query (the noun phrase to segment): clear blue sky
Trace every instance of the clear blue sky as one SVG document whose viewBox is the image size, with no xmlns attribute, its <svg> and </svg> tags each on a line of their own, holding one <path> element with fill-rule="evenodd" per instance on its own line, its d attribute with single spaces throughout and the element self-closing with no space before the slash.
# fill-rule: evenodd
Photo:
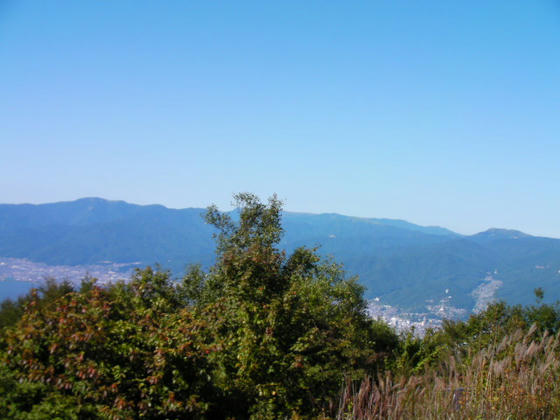
<svg viewBox="0 0 560 420">
<path fill-rule="evenodd" d="M 264 1 L 18 1 L 0 0 L 0 203 L 49 202 L 96 196 L 139 203 L 159 203 L 172 207 L 204 207 L 213 202 L 227 209 L 233 192 L 252 191 L 264 198 L 275 192 L 285 200 L 287 211 L 332 212 L 358 216 L 400 218 L 424 225 L 438 224 L 466 234 L 492 227 L 516 228 L 534 234 L 560 237 L 560 2 L 554 0 L 520 1 Z"/>
</svg>

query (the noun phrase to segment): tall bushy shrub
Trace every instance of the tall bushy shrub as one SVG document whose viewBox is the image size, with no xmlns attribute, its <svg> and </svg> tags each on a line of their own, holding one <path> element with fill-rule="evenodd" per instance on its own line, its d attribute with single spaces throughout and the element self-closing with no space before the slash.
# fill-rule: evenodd
<svg viewBox="0 0 560 420">
<path fill-rule="evenodd" d="M 204 340 L 205 323 L 194 319 L 188 310 L 181 308 L 165 293 L 174 289 L 166 272 L 155 272 L 149 269 L 137 272 L 129 284 L 121 284 L 106 290 L 94 285 L 84 292 L 67 293 L 49 305 L 38 306 L 35 300 L 30 301 L 22 318 L 16 326 L 6 331 L 2 340 L 3 351 L 0 357 L 3 370 L 0 385 L 0 418 L 99 418 L 121 419 L 142 416 L 149 418 L 175 418 L 196 417 L 208 409 L 203 394 L 212 392 L 207 370 L 206 355 L 213 347 Z"/>
<path fill-rule="evenodd" d="M 280 221 L 282 205 L 274 196 L 267 205 L 260 203 L 254 195 L 242 194 L 235 197 L 240 212 L 238 224 L 215 208 L 210 208 L 206 219 L 219 229 L 216 265 L 205 275 L 198 310 L 203 319 L 207 320 L 218 350 L 209 357 L 216 366 L 215 381 L 226 394 L 227 403 L 223 407 L 228 413 L 241 415 L 249 413 L 257 418 L 275 418 L 296 413 L 304 415 L 318 414 L 322 409 L 335 402 L 343 377 L 356 378 L 379 367 L 396 342 L 396 336 L 386 326 L 366 318 L 363 288 L 353 279 L 347 280 L 337 264 L 321 262 L 313 250 L 302 248 L 298 249 L 289 257 L 277 248 L 282 232 Z M 200 273 L 196 272 L 191 282 L 200 282 Z"/>
</svg>

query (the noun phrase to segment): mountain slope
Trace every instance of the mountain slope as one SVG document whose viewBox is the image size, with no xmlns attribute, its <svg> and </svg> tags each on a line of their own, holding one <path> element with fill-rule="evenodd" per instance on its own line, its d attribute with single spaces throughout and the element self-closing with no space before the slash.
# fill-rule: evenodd
<svg viewBox="0 0 560 420">
<path fill-rule="evenodd" d="M 427 303 L 445 298 L 454 306 L 471 311 L 478 299 L 472 292 L 486 282 L 489 275 L 502 282 L 496 296 L 514 303 L 530 303 L 534 301 L 532 292 L 535 287 L 543 287 L 549 301 L 560 297 L 560 240 L 534 237 L 515 231 L 493 229 L 471 236 L 462 236 L 443 228 L 418 226 L 401 220 L 360 218 L 330 214 L 310 214 L 284 212 L 283 216 L 284 236 L 280 245 L 289 252 L 299 246 L 318 247 L 321 254 L 334 256 L 335 260 L 342 263 L 349 274 L 358 274 L 370 297 L 380 296 L 382 301 L 418 311 L 425 310 Z M 158 262 L 180 275 L 187 264 L 198 263 L 208 267 L 214 260 L 213 228 L 205 224 L 203 219 L 204 209 L 169 209 L 159 205 L 141 206 L 118 201 L 109 201 L 97 198 L 87 198 L 70 202 L 36 205 L 0 205 L 0 256 L 22 258 L 44 263 L 73 265 L 97 263 L 101 261 L 153 263 Z"/>
</svg>

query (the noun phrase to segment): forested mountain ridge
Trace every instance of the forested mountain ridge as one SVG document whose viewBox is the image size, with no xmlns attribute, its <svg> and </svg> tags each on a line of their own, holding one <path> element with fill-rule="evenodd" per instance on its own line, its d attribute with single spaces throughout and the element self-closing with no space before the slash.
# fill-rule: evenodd
<svg viewBox="0 0 560 420">
<path fill-rule="evenodd" d="M 421 311 L 429 304 L 451 296 L 450 303 L 469 312 L 477 303 L 477 291 L 492 279 L 497 288 L 494 295 L 511 303 L 532 303 L 534 287 L 543 287 L 547 299 L 556 300 L 560 295 L 560 240 L 530 236 L 518 231 L 493 229 L 470 236 L 464 236 L 440 227 L 422 227 L 402 220 L 358 218 L 333 214 L 313 214 L 284 212 L 282 220 L 285 233 L 279 245 L 290 252 L 298 246 L 319 247 L 319 254 L 334 256 L 335 260 L 343 264 L 349 275 L 358 274 L 369 298 L 380 297 L 382 302 Z M 199 263 L 207 267 L 214 262 L 214 231 L 202 218 L 205 208 L 171 209 L 158 205 L 143 206 L 97 198 L 84 198 L 77 201 L 37 205 L 0 205 L 0 256 L 20 258 L 51 264 L 79 265 L 97 263 L 101 261 L 153 263 L 158 262 L 180 276 L 187 264 Z"/>
</svg>

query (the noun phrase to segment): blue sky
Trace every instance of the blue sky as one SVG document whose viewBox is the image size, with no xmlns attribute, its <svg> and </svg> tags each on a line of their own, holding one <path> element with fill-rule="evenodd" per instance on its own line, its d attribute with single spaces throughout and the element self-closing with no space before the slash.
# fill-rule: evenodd
<svg viewBox="0 0 560 420">
<path fill-rule="evenodd" d="M 228 209 L 233 192 L 250 191 L 264 198 L 275 192 L 284 200 L 287 211 L 332 212 L 358 216 L 400 218 L 424 225 L 438 224 L 466 234 L 492 227 L 516 228 L 533 234 L 560 237 L 560 3 L 556 1 L 370 1 L 366 2 L 296 1 L 269 2 L 151 1 L 5 1 L 0 1 L 0 203 L 49 202 L 96 196 L 139 203 L 159 203 L 172 207 L 204 207 L 213 202 Z"/>
</svg>

